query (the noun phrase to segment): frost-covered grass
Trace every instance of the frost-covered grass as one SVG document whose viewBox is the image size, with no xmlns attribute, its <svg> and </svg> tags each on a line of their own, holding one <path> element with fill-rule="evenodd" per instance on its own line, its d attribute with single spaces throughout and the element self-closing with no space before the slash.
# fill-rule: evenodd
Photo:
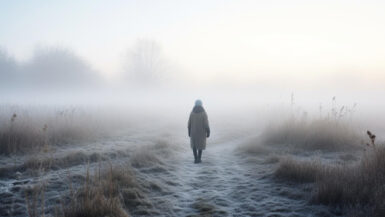
<svg viewBox="0 0 385 217">
<path fill-rule="evenodd" d="M 129 216 L 130 209 L 140 205 L 145 206 L 151 206 L 151 204 L 147 201 L 143 192 L 131 169 L 128 167 L 111 168 L 91 176 L 87 170 L 86 179 L 84 185 L 78 189 L 71 189 L 70 201 L 62 207 L 62 213 L 56 216 L 72 217 L 83 216 L 102 217 L 106 216 L 117 217 L 124 217 Z"/>
<path fill-rule="evenodd" d="M 39 182 L 34 183 L 31 189 L 23 190 L 20 200 L 25 200 L 25 214 L 31 217 L 47 215 L 58 217 L 99 216 L 123 217 L 128 216 L 148 216 L 159 215 L 154 207 L 153 202 L 147 195 L 152 191 L 163 191 L 163 185 L 159 184 L 156 180 L 148 180 L 143 178 L 142 170 L 151 169 L 151 171 L 164 172 L 167 161 L 163 160 L 166 157 L 171 158 L 176 147 L 170 141 L 163 139 L 155 139 L 152 143 L 130 151 L 125 152 L 122 161 L 112 161 L 107 154 L 76 152 L 67 154 L 55 159 L 48 158 L 32 157 L 23 164 L 8 168 L 4 168 L 0 171 L 0 175 L 14 176 L 15 171 L 21 172 L 22 176 L 29 175 L 24 171 L 31 170 L 37 176 L 49 174 L 58 167 L 60 171 L 69 169 L 66 177 L 59 187 L 52 189 L 52 185 L 42 177 Z M 72 176 L 71 167 L 80 165 L 85 170 L 84 174 L 74 173 Z M 61 197 L 55 197 L 55 201 L 45 198 L 45 195 L 51 195 L 53 191 Z M 24 213 L 18 209 L 17 213 Z"/>
<path fill-rule="evenodd" d="M 360 210 L 367 214 L 357 216 L 385 216 L 385 205 L 384 201 L 385 195 L 385 145 L 375 145 L 375 135 L 368 132 L 369 140 L 368 144 L 364 144 L 365 137 L 361 135 L 350 113 L 342 111 L 347 108 L 342 107 L 338 109 L 334 109 L 326 116 L 309 117 L 305 115 L 289 114 L 288 116 L 282 115 L 282 119 L 271 123 L 262 133 L 239 149 L 252 157 L 275 156 L 270 162 L 277 163 L 273 174 L 278 182 L 291 182 L 313 186 L 311 198 L 312 203 L 328 205 L 332 207 L 343 208 L 345 214 L 353 213 Z M 270 158 L 266 158 L 269 163 Z"/>
<path fill-rule="evenodd" d="M 311 182 L 315 183 L 312 198 L 312 202 L 338 207 L 342 207 L 346 209 L 365 210 L 372 216 L 385 216 L 385 204 L 384 200 L 385 196 L 385 145 L 375 146 L 374 141 L 367 147 L 361 160 L 355 164 L 334 165 L 322 163 L 321 161 L 307 161 L 291 159 L 282 159 L 273 175 L 282 180 L 293 181 L 302 183 L 307 182 Z"/>
<path fill-rule="evenodd" d="M 0 178 L 16 178 L 16 172 L 22 173 L 27 172 L 32 175 L 40 171 L 44 171 L 57 170 L 74 166 L 81 164 L 92 163 L 105 160 L 108 156 L 97 153 L 93 153 L 87 154 L 81 151 L 76 152 L 71 152 L 67 153 L 63 156 L 41 155 L 33 155 L 28 157 L 23 163 L 14 165 L 11 164 L 7 166 L 0 167 Z"/>
<path fill-rule="evenodd" d="M 88 169 L 84 178 L 84 183 L 78 187 L 74 187 L 70 176 L 68 179 L 69 194 L 61 198 L 61 203 L 54 208 L 49 210 L 55 210 L 50 215 L 57 217 L 103 217 L 107 216 L 116 217 L 127 217 L 132 215 L 132 211 L 139 211 L 145 214 L 147 209 L 153 206 L 146 197 L 141 185 L 131 167 L 127 166 L 123 167 L 122 166 L 114 167 L 100 169 L 91 174 Z M 44 199 L 45 191 L 44 182 L 25 192 L 25 198 L 28 217 L 43 216 L 47 208 L 44 203 Z M 148 212 L 147 214 L 152 215 Z"/>
<path fill-rule="evenodd" d="M 262 144 L 269 145 L 282 145 L 292 147 L 296 149 L 309 150 L 337 151 L 339 150 L 354 149 L 360 147 L 360 138 L 357 131 L 351 124 L 344 120 L 338 120 L 319 118 L 308 120 L 300 120 L 292 118 L 278 124 L 269 126 L 262 134 L 261 138 Z"/>
<path fill-rule="evenodd" d="M 34 151 L 49 151 L 57 145 L 61 145 L 74 142 L 80 142 L 88 139 L 92 139 L 101 130 L 98 125 L 96 120 L 84 111 L 82 109 L 72 108 L 59 109 L 42 107 L 2 106 L 0 108 L 0 154 L 24 153 Z"/>
<path fill-rule="evenodd" d="M 243 148 L 244 151 L 250 153 L 259 153 L 268 151 L 266 148 L 290 149 L 300 151 L 314 151 L 318 150 L 325 151 L 335 151 L 350 150 L 360 148 L 362 139 L 356 123 L 353 118 L 355 104 L 352 108 L 343 106 L 337 110 L 335 99 L 333 97 L 333 105 L 330 111 L 324 115 L 320 114 L 316 114 L 310 115 L 299 108 L 295 111 L 292 107 L 288 113 L 283 110 L 276 111 L 277 113 L 254 141 L 250 141 Z"/>
<path fill-rule="evenodd" d="M 298 182 L 300 183 L 315 182 L 319 176 L 321 176 L 323 172 L 323 167 L 320 161 L 312 161 L 296 160 L 292 157 L 286 157 L 288 158 L 283 158 L 279 160 L 279 164 L 277 168 L 274 173 L 276 178 L 281 179 L 288 181 Z"/>
</svg>

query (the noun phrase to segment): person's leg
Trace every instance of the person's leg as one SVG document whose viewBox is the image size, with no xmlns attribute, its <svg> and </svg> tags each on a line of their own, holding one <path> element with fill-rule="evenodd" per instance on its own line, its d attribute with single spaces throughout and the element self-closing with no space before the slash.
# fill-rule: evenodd
<svg viewBox="0 0 385 217">
<path fill-rule="evenodd" d="M 193 150 L 194 158 L 194 163 L 197 163 L 198 159 L 197 152 L 197 150 L 194 146 Z"/>
<path fill-rule="evenodd" d="M 202 150 L 198 150 L 198 162 L 201 162 L 201 158 L 203 150 L 202 152 Z"/>
</svg>

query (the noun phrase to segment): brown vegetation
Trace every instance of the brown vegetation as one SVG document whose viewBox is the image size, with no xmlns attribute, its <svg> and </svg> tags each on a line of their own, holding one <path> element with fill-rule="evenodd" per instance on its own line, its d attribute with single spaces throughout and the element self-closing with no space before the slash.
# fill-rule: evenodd
<svg viewBox="0 0 385 217">
<path fill-rule="evenodd" d="M 335 206 L 343 207 L 347 209 L 353 208 L 366 211 L 369 216 L 385 216 L 385 203 L 383 199 L 385 198 L 385 146 L 376 146 L 374 141 L 375 137 L 368 131 L 371 142 L 367 144 L 367 148 L 360 162 L 352 165 L 333 165 L 323 164 L 319 161 L 301 161 L 290 159 L 286 159 L 282 160 L 274 174 L 277 178 L 299 182 L 315 182 L 312 198 L 312 202 Z"/>
<path fill-rule="evenodd" d="M 69 195 L 65 196 L 61 201 L 61 205 L 57 206 L 52 214 L 57 217 L 103 217 L 107 216 L 114 217 L 127 217 L 131 214 L 144 214 L 151 215 L 151 209 L 152 205 L 146 197 L 139 182 L 136 178 L 133 171 L 128 167 L 115 167 L 115 169 L 111 165 L 109 169 L 103 169 L 99 168 L 92 176 L 88 169 L 84 180 L 84 184 L 78 188 L 74 188 L 70 176 L 69 179 Z M 44 216 L 45 209 L 44 200 L 44 183 L 25 192 L 27 212 L 28 216 L 32 217 L 39 216 Z"/>
<path fill-rule="evenodd" d="M 91 163 L 107 159 L 98 153 L 93 153 L 89 155 L 79 151 L 80 152 L 71 152 L 65 155 L 60 157 L 56 157 L 43 155 L 39 156 L 39 155 L 31 157 L 21 164 L 12 166 L 0 167 L 0 177 L 6 177 L 8 178 L 16 176 L 15 172 L 22 172 L 29 171 L 33 174 L 36 172 L 41 171 L 54 170 L 61 169 L 80 164 Z"/>
<path fill-rule="evenodd" d="M 14 153 L 20 153 L 32 151 L 42 151 L 47 152 L 52 150 L 55 145 L 60 145 L 74 142 L 75 141 L 79 142 L 85 139 L 89 139 L 96 135 L 97 131 L 97 126 L 92 118 L 86 115 L 79 109 L 73 108 L 53 111 L 48 109 L 40 108 L 36 111 L 31 108 L 28 110 L 20 107 L 6 106 L 0 107 L 0 154 L 4 154 L 8 155 Z"/>
<path fill-rule="evenodd" d="M 311 182 L 315 182 L 320 175 L 321 175 L 323 171 L 323 167 L 320 161 L 301 161 L 286 157 L 287 158 L 284 158 L 279 161 L 279 165 L 276 170 L 274 174 L 276 178 L 296 182 L 302 183 Z"/>
<path fill-rule="evenodd" d="M 360 147 L 360 138 L 355 130 L 346 122 L 342 120 L 337 121 L 332 119 L 322 119 L 306 120 L 287 119 L 284 123 L 272 126 L 266 129 L 262 134 L 261 143 L 267 145 L 282 145 L 298 149 L 307 150 L 312 151 L 312 150 L 335 151 L 355 148 L 355 149 Z"/>
<path fill-rule="evenodd" d="M 123 188 L 137 188 L 137 184 L 132 174 L 129 170 L 121 171 L 112 168 L 107 172 L 99 173 L 92 177 L 90 175 L 88 171 L 87 172 L 85 183 L 81 188 L 75 191 L 71 189 L 70 202 L 62 207 L 64 217 L 90 216 L 97 217 L 109 216 L 122 217 L 128 216 L 127 212 L 123 208 L 119 195 Z"/>
</svg>

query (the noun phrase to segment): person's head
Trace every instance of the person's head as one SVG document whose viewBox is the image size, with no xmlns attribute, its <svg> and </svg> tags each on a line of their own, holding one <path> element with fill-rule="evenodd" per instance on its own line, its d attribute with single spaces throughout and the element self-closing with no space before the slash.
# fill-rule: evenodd
<svg viewBox="0 0 385 217">
<path fill-rule="evenodd" d="M 195 101 L 195 106 L 202 106 L 202 101 L 198 99 Z"/>
</svg>

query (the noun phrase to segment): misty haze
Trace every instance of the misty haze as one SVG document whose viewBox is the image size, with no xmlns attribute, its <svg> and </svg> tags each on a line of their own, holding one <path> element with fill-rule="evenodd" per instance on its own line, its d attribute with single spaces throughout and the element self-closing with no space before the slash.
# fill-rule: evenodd
<svg viewBox="0 0 385 217">
<path fill-rule="evenodd" d="M 33 217 L 41 216 L 64 217 L 193 216 L 344 216 L 350 217 L 385 216 L 385 27 L 385 3 L 377 1 L 273 1 L 159 1 L 71 1 L 3 1 L 0 5 L 0 216 Z"/>
</svg>

